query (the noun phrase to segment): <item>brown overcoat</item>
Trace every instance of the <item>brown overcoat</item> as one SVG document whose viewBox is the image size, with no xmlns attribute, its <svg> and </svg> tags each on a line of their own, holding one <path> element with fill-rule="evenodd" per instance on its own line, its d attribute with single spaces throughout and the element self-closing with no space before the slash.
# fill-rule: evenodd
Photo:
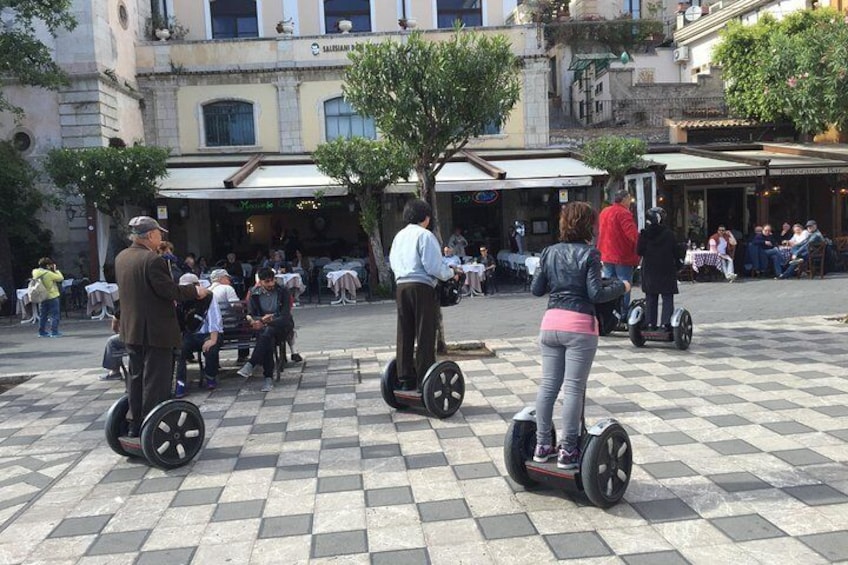
<svg viewBox="0 0 848 565">
<path fill-rule="evenodd" d="M 120 337 L 124 344 L 165 348 L 180 347 L 182 340 L 176 314 L 175 301 L 183 301 L 197 298 L 197 292 L 194 285 L 177 285 L 173 280 L 166 261 L 154 252 L 137 243 L 119 253 L 115 261 L 116 276 L 119 287 L 121 313 L 120 320 Z"/>
</svg>

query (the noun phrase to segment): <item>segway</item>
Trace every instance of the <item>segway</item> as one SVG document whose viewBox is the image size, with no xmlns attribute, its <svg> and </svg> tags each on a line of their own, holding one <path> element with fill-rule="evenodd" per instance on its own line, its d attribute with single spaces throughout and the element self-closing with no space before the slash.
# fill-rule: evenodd
<svg viewBox="0 0 848 565">
<path fill-rule="evenodd" d="M 395 409 L 414 408 L 423 408 L 429 415 L 442 419 L 449 417 L 459 409 L 464 399 L 465 389 L 464 377 L 460 368 L 455 362 L 447 360 L 438 361 L 429 368 L 422 382 L 420 390 L 406 391 L 400 389 L 400 382 L 398 377 L 396 359 L 391 359 L 381 373 L 381 392 L 385 403 Z"/>
<path fill-rule="evenodd" d="M 123 456 L 143 458 L 152 465 L 166 470 L 182 466 L 190 462 L 200 451 L 205 438 L 205 424 L 199 409 L 193 403 L 183 400 L 167 400 L 157 405 L 144 419 L 140 428 L 139 437 L 128 437 L 128 423 L 126 418 L 129 408 L 128 396 L 124 395 L 112 405 L 106 416 L 105 429 L 107 443 L 114 452 Z"/>
<path fill-rule="evenodd" d="M 580 442 L 581 458 L 577 469 L 567 470 L 558 468 L 556 462 L 537 463 L 532 459 L 536 444 L 536 416 L 534 407 L 526 407 L 515 415 L 508 429 L 504 443 L 504 461 L 509 476 L 520 485 L 531 488 L 541 483 L 557 489 L 572 492 L 583 492 L 592 504 L 601 508 L 610 508 L 622 499 L 630 482 L 633 459 L 630 439 L 625 429 L 614 419 L 610 418 L 599 421 L 587 430 L 584 421 L 581 425 L 583 431 Z M 552 427 L 552 444 L 556 445 L 555 431 Z"/>
<path fill-rule="evenodd" d="M 673 342 L 678 349 L 685 350 L 690 346 L 693 332 L 693 325 L 691 316 L 687 309 L 679 307 L 675 309 L 671 317 L 671 323 L 669 328 L 661 327 L 654 329 L 647 327 L 645 322 L 646 314 L 646 307 L 644 301 L 631 307 L 628 318 L 628 329 L 631 342 L 637 347 L 643 347 L 647 341 Z"/>
</svg>

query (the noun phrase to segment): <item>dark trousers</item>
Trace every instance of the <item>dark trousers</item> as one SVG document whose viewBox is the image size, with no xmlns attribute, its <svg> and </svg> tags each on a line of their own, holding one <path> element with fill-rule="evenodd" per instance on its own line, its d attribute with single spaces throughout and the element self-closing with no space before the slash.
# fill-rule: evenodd
<svg viewBox="0 0 848 565">
<path fill-rule="evenodd" d="M 435 362 L 436 330 L 437 310 L 438 306 L 435 289 L 426 284 L 418 283 L 405 283 L 397 286 L 396 300 L 398 316 L 397 331 L 397 367 L 398 375 L 401 380 L 416 380 L 419 386 L 427 371 Z"/>
<path fill-rule="evenodd" d="M 264 378 L 273 378 L 275 371 L 273 353 L 277 342 L 289 335 L 294 327 L 289 325 L 283 326 L 269 325 L 260 330 L 256 338 L 256 344 L 250 358 L 250 363 L 254 365 L 263 365 Z"/>
<path fill-rule="evenodd" d="M 207 353 L 202 353 L 202 347 L 204 342 L 208 339 L 210 334 L 190 333 L 184 334 L 181 353 L 177 367 L 177 380 L 186 383 L 186 362 L 192 353 L 200 350 L 205 359 L 204 372 L 206 376 L 213 379 L 217 377 L 219 366 L 220 339 Z"/>
<path fill-rule="evenodd" d="M 658 302 L 660 294 L 646 294 L 646 321 L 649 326 L 655 326 L 657 319 Z M 674 295 L 670 293 L 668 294 L 662 294 L 662 302 L 661 325 L 669 324 L 674 310 Z"/>
<path fill-rule="evenodd" d="M 157 405 L 170 398 L 174 356 L 172 348 L 165 348 L 126 344 L 126 348 L 129 354 L 129 369 L 130 377 L 126 385 L 127 394 L 129 398 L 129 410 L 127 419 L 133 422 L 136 426 L 140 426 L 144 419 Z"/>
</svg>

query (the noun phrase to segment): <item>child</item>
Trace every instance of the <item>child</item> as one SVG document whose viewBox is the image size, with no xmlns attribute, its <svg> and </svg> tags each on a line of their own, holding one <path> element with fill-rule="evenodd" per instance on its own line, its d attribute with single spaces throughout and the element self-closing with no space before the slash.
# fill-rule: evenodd
<svg viewBox="0 0 848 565">
<path fill-rule="evenodd" d="M 662 208 L 654 207 L 646 212 L 646 228 L 640 232 L 637 244 L 637 252 L 642 258 L 642 289 L 646 296 L 646 323 L 650 329 L 657 329 L 658 296 L 662 295 L 662 307 L 661 324 L 668 329 L 674 308 L 673 295 L 678 293 L 677 277 L 679 252 L 674 236 L 670 229 L 664 225 L 665 212 Z"/>
</svg>

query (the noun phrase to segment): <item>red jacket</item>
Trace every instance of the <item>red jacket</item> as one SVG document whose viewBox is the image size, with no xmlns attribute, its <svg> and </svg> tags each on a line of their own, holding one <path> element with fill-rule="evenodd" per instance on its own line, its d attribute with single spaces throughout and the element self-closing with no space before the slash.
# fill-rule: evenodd
<svg viewBox="0 0 848 565">
<path fill-rule="evenodd" d="M 601 254 L 601 259 L 604 263 L 634 266 L 639 265 L 639 257 L 636 252 L 636 248 L 638 237 L 638 228 L 629 209 L 619 203 L 611 205 L 601 211 L 599 217 L 598 240 L 597 246 Z"/>
</svg>

